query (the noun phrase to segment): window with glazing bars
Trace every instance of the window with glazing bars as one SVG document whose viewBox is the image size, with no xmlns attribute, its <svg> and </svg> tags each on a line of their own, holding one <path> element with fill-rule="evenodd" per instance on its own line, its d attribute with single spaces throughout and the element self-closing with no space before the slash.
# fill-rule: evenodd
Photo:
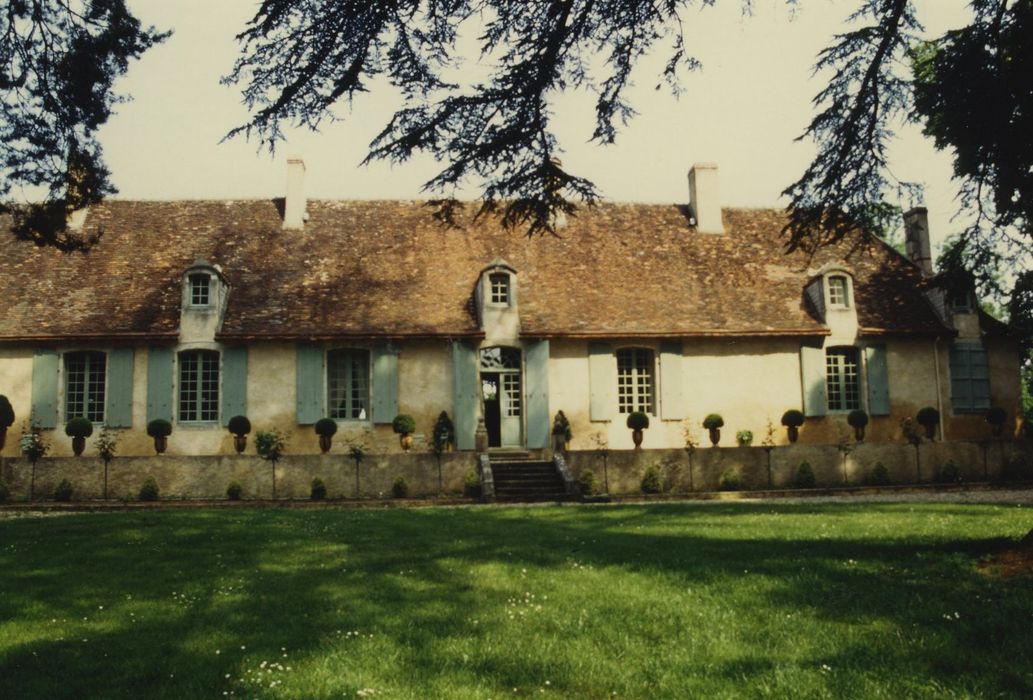
<svg viewBox="0 0 1033 700">
<path fill-rule="evenodd" d="M 860 393 L 858 352 L 856 348 L 831 348 L 826 351 L 826 377 L 828 404 L 829 410 L 851 410 L 860 408 Z"/>
<path fill-rule="evenodd" d="M 104 352 L 88 351 L 65 353 L 64 359 L 66 380 L 65 385 L 65 418 L 84 417 L 93 422 L 100 423 L 104 421 L 106 356 Z"/>
<path fill-rule="evenodd" d="M 639 411 L 646 413 L 653 413 L 654 363 L 654 354 L 652 350 L 643 348 L 625 348 L 617 351 L 618 405 L 619 412 L 623 414 Z"/>
<path fill-rule="evenodd" d="M 192 351 L 179 353 L 179 422 L 213 422 L 218 420 L 219 392 L 219 353 L 212 351 Z"/>
<path fill-rule="evenodd" d="M 190 306 L 210 306 L 210 276 L 205 274 L 196 274 L 189 277 L 190 285 Z"/>
<path fill-rule="evenodd" d="M 369 354 L 367 350 L 341 349 L 327 352 L 327 380 L 329 417 L 336 419 L 364 420 L 369 416 Z"/>
<path fill-rule="evenodd" d="M 848 307 L 848 287 L 846 277 L 842 276 L 831 276 L 828 278 L 829 296 L 829 302 L 830 306 L 843 307 Z"/>
<path fill-rule="evenodd" d="M 500 305 L 509 305 L 509 275 L 505 273 L 493 273 L 489 276 L 490 288 L 490 303 Z"/>
</svg>

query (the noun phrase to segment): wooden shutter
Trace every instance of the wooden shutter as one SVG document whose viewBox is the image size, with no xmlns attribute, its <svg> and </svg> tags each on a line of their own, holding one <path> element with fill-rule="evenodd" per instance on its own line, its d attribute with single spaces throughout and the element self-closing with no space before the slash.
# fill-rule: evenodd
<svg viewBox="0 0 1033 700">
<path fill-rule="evenodd" d="M 611 419 L 615 412 L 615 363 L 612 346 L 606 343 L 594 342 L 589 344 L 588 352 L 589 357 L 590 421 L 606 421 Z"/>
<path fill-rule="evenodd" d="M 221 412 L 223 425 L 228 426 L 230 418 L 239 415 L 247 416 L 247 380 L 248 352 L 246 347 L 232 347 L 224 350 L 222 354 L 222 399 Z"/>
<path fill-rule="evenodd" d="M 108 353 L 107 367 L 106 414 L 105 423 L 111 427 L 131 427 L 133 414 L 134 356 L 134 348 L 115 348 Z"/>
<path fill-rule="evenodd" d="M 324 353 L 322 347 L 300 343 L 297 347 L 296 368 L 296 421 L 302 425 L 311 425 L 324 416 L 324 389 L 323 385 L 324 371 Z"/>
<path fill-rule="evenodd" d="M 58 351 L 47 349 L 36 349 L 33 355 L 31 413 L 32 422 L 42 428 L 56 428 L 58 419 L 57 399 L 58 389 Z"/>
<path fill-rule="evenodd" d="M 682 385 L 682 374 L 683 351 L 681 342 L 673 341 L 661 343 L 660 348 L 660 414 L 663 420 L 680 420 L 685 418 Z"/>
<path fill-rule="evenodd" d="M 398 413 L 398 349 L 388 343 L 373 350 L 372 357 L 372 416 L 374 424 L 390 424 Z"/>
<path fill-rule="evenodd" d="M 157 419 L 172 420 L 173 353 L 172 348 L 162 347 L 153 347 L 148 350 L 147 388 L 147 422 Z"/>
<path fill-rule="evenodd" d="M 527 377 L 526 381 L 527 427 L 527 447 L 531 449 L 541 449 L 548 446 L 551 423 L 549 406 L 548 381 L 549 340 L 542 340 L 528 345 L 526 352 L 526 363 Z"/>
<path fill-rule="evenodd" d="M 887 355 L 885 345 L 874 345 L 865 348 L 869 406 L 869 413 L 874 416 L 885 416 L 890 414 L 890 401 L 888 381 Z"/>
<path fill-rule="evenodd" d="M 475 436 L 480 404 L 477 355 L 476 351 L 460 342 L 452 342 L 454 377 L 454 406 L 456 438 L 456 447 L 461 450 L 472 450 L 475 446 Z"/>
<path fill-rule="evenodd" d="M 806 416 L 824 416 L 827 411 L 826 368 L 825 352 L 823 348 L 817 347 L 801 346 L 801 371 L 804 412 Z"/>
</svg>

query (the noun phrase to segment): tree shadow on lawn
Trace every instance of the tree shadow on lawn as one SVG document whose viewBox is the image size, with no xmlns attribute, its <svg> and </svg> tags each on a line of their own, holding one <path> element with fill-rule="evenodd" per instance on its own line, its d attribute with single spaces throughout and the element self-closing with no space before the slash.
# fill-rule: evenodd
<svg viewBox="0 0 1033 700">
<path fill-rule="evenodd" d="M 705 536 L 694 530 L 693 517 L 731 531 L 743 525 L 723 520 L 772 513 L 739 506 L 674 509 L 667 507 L 588 511 L 541 509 L 520 513 L 491 509 L 406 511 L 283 512 L 271 511 L 120 514 L 101 522 L 89 515 L 3 524 L 11 549 L 0 552 L 0 621 L 17 642 L 0 643 L 0 697 L 187 697 L 242 689 L 238 679 L 264 662 L 286 659 L 297 669 L 318 667 L 328 656 L 354 655 L 357 661 L 346 678 L 313 676 L 310 697 L 356 691 L 375 668 L 404 670 L 401 688 L 430 688 L 458 672 L 473 687 L 481 680 L 498 689 L 521 686 L 540 671 L 535 660 L 514 657 L 504 648 L 480 649 L 478 640 L 499 628 L 485 623 L 524 587 L 516 571 L 529 568 L 538 586 L 563 585 L 573 560 L 607 573 L 608 589 L 584 592 L 616 617 L 640 614 L 640 602 L 625 601 L 620 588 L 626 577 L 653 576 L 662 590 L 724 592 L 762 643 L 772 616 L 800 612 L 841 625 L 887 625 L 904 637 L 894 658 L 870 659 L 865 642 L 837 647 L 834 668 L 875 662 L 886 673 L 923 683 L 931 673 L 966 686 L 978 678 L 980 692 L 1033 693 L 1031 673 L 1009 669 L 1009 660 L 1033 655 L 1028 625 L 1033 609 L 1027 581 L 998 582 L 976 573 L 970 555 L 992 542 L 927 536 L 888 541 L 859 538 Z M 552 675 L 553 690 L 584 691 L 571 662 L 559 659 Z M 356 630 L 390 639 L 389 660 L 374 661 L 375 642 L 346 634 Z M 473 571 L 496 566 L 503 575 L 486 586 Z M 662 520 L 673 520 L 673 533 L 634 530 L 640 522 L 659 527 Z M 450 645 L 479 651 L 467 666 L 460 663 Z M 810 511 L 782 505 L 773 512 L 797 515 Z M 684 593 L 685 613 L 692 611 L 693 597 Z M 744 671 L 729 661 L 729 678 Z M 760 659 L 757 674 L 772 663 Z"/>
</svg>

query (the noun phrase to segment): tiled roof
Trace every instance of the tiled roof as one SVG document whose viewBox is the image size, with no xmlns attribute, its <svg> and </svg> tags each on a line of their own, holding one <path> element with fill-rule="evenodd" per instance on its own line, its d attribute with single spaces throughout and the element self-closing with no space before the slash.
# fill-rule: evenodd
<svg viewBox="0 0 1033 700">
<path fill-rule="evenodd" d="M 828 332 L 805 303 L 803 288 L 810 273 L 833 261 L 854 274 L 859 326 L 870 333 L 947 333 L 916 287 L 921 277 L 916 267 L 879 242 L 846 256 L 850 244 L 823 250 L 814 258 L 783 254 L 781 233 L 785 214 L 776 210 L 724 209 L 725 235 L 704 235 L 690 228 L 682 208 L 676 205 L 604 204 L 572 216 L 560 236 L 529 239 L 489 218 L 461 221 L 458 229 L 443 228 L 424 203 L 388 201 L 310 201 L 304 230 L 283 230 L 279 204 L 273 200 L 133 202 L 112 200 L 91 208 L 82 230 L 102 236 L 88 252 L 64 253 L 0 235 L 0 340 L 39 340 L 67 338 L 175 338 L 179 325 L 182 272 L 200 257 L 221 267 L 231 287 L 221 338 L 373 336 L 477 336 L 479 331 L 471 300 L 479 271 L 499 257 L 517 269 L 522 333 L 529 336 L 819 335 Z"/>
</svg>

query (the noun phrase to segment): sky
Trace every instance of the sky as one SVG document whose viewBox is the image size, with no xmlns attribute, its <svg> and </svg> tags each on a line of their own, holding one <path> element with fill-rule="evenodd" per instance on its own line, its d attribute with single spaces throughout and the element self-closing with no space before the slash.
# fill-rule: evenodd
<svg viewBox="0 0 1033 700">
<path fill-rule="evenodd" d="M 687 171 L 694 162 L 716 162 L 723 206 L 784 206 L 780 192 L 798 178 L 813 155 L 813 145 L 795 141 L 812 117 L 811 100 L 824 83 L 811 73 L 816 54 L 840 31 L 855 2 L 840 0 L 798 0 L 795 9 L 784 0 L 753 0 L 753 15 L 743 18 L 741 0 L 724 0 L 715 7 L 692 11 L 685 17 L 688 50 L 703 62 L 703 70 L 687 75 L 680 99 L 654 89 L 663 57 L 642 66 L 629 97 L 639 114 L 609 147 L 587 143 L 593 129 L 591 95 L 563 95 L 553 104 L 565 169 L 593 180 L 608 201 L 682 203 L 688 199 Z M 132 96 L 103 127 L 100 138 L 121 199 L 232 199 L 276 197 L 284 195 L 287 155 L 302 155 L 306 164 L 306 195 L 316 199 L 424 199 L 422 184 L 437 172 L 431 158 L 417 158 L 399 167 L 381 163 L 361 166 L 367 147 L 397 107 L 396 94 L 384 84 L 337 110 L 338 121 L 325 123 L 319 133 L 288 128 L 287 139 L 273 154 L 240 137 L 223 142 L 226 132 L 247 120 L 238 87 L 220 85 L 220 78 L 229 72 L 239 49 L 234 37 L 255 12 L 257 0 L 128 0 L 140 21 L 175 33 L 134 63 L 115 89 Z M 890 152 L 894 176 L 924 183 L 934 245 L 953 229 L 956 189 L 950 181 L 950 155 L 936 151 L 915 125 L 905 126 Z M 964 0 L 919 0 L 920 16 L 930 37 L 965 23 L 967 12 Z M 479 195 L 475 185 L 462 193 L 471 200 Z"/>
</svg>

